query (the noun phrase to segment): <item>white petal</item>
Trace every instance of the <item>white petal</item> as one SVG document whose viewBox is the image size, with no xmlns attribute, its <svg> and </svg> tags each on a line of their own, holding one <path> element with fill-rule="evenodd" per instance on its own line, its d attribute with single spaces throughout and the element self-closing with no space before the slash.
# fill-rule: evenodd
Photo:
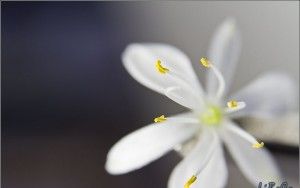
<svg viewBox="0 0 300 188">
<path fill-rule="evenodd" d="M 216 31 L 212 39 L 210 47 L 208 52 L 208 56 L 210 60 L 220 71 L 223 75 L 226 85 L 224 95 L 225 95 L 230 85 L 240 53 L 241 43 L 241 37 L 234 20 L 230 18 L 224 21 L 219 27 Z M 218 88 L 218 82 L 215 76 L 211 70 L 207 77 L 207 91 L 209 95 L 213 95 L 217 92 Z"/>
<path fill-rule="evenodd" d="M 266 118 L 274 117 L 283 115 L 292 110 L 294 110 L 298 103 L 296 84 L 286 75 L 281 73 L 270 72 L 270 73 L 263 75 L 231 97 L 229 98 L 231 99 L 244 101 L 247 106 L 243 109 L 232 115 L 235 117 L 245 115 Z"/>
<path fill-rule="evenodd" d="M 203 132 L 199 141 L 195 147 L 190 154 L 189 154 L 176 166 L 171 175 L 168 184 L 168 188 L 174 188 L 183 187 L 187 180 L 193 175 L 201 168 L 205 166 L 197 177 L 197 180 L 190 186 L 193 188 L 201 188 L 205 187 L 214 188 L 218 188 L 225 187 L 227 180 L 227 169 L 223 154 L 222 146 L 218 138 L 212 135 L 207 132 Z M 212 153 L 208 150 L 214 149 Z M 207 156 L 210 152 L 211 156 Z"/>
<path fill-rule="evenodd" d="M 174 146 L 187 140 L 192 137 L 198 128 L 198 124 L 176 124 L 174 121 L 170 122 L 167 121 L 159 123 L 151 124 L 135 131 L 128 135 L 124 137 L 115 144 L 108 153 L 105 167 L 108 172 L 112 174 L 121 174 L 129 172 L 140 168 L 146 165 L 156 159 L 160 157 L 169 151 L 173 149 Z M 185 115 L 179 115 L 179 117 L 185 117 Z"/>
<path fill-rule="evenodd" d="M 158 73 L 155 67 L 155 64 L 158 59 L 162 61 L 164 66 L 182 78 L 187 82 L 198 92 L 202 93 L 202 90 L 200 84 L 197 79 L 196 75 L 187 56 L 182 52 L 176 48 L 165 44 L 146 43 L 144 44 L 132 44 L 128 46 L 122 55 L 123 64 L 129 73 L 139 82 L 145 86 L 151 89 L 163 94 L 166 88 L 172 86 L 177 86 L 177 82 L 169 76 L 162 74 Z"/>
<path fill-rule="evenodd" d="M 277 182 L 280 181 L 280 174 L 275 162 L 269 152 L 264 148 L 257 149 L 253 148 L 249 142 L 234 133 L 229 131 L 225 131 L 222 136 L 226 146 L 242 172 L 245 176 L 253 185 L 257 186 L 259 182 L 268 182 L 273 181 Z"/>
</svg>

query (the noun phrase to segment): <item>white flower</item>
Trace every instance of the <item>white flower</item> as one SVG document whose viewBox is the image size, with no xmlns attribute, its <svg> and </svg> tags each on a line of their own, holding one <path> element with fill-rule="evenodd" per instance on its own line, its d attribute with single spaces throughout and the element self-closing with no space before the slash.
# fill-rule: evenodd
<svg viewBox="0 0 300 188">
<path fill-rule="evenodd" d="M 266 182 L 280 179 L 280 173 L 268 151 L 263 147 L 263 142 L 259 142 L 249 134 L 237 126 L 231 119 L 239 117 L 244 115 L 266 117 L 268 118 L 284 114 L 294 106 L 297 98 L 292 81 L 285 75 L 278 73 L 269 73 L 262 76 L 233 96 L 225 97 L 230 83 L 233 78 L 233 74 L 238 58 L 240 50 L 240 37 L 233 20 L 230 19 L 224 22 L 214 35 L 209 53 L 209 58 L 201 58 L 200 63 L 209 70 L 207 84 L 207 92 L 204 91 L 194 72 L 189 59 L 184 53 L 174 47 L 164 44 L 132 44 L 127 47 L 122 57 L 126 69 L 136 80 L 147 87 L 164 95 L 179 104 L 189 109 L 190 112 L 169 117 L 161 116 L 154 119 L 155 123 L 144 127 L 126 136 L 114 145 L 108 154 L 105 169 L 112 174 L 123 174 L 140 168 L 176 148 L 184 154 L 184 158 L 176 167 L 172 173 L 168 184 L 168 188 L 188 187 L 193 183 L 192 188 L 200 188 L 207 187 L 214 188 L 225 187 L 227 180 L 227 169 L 223 153 L 222 141 L 247 179 L 256 186 L 261 181 Z"/>
</svg>

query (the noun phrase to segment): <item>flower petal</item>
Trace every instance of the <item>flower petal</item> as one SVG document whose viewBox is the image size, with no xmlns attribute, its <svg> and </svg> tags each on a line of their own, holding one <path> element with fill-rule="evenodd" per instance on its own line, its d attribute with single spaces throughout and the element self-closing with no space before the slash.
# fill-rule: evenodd
<svg viewBox="0 0 300 188">
<path fill-rule="evenodd" d="M 210 187 L 211 188 L 219 188 L 224 187 L 227 181 L 227 169 L 225 161 L 223 154 L 222 146 L 220 142 L 218 137 L 214 136 L 207 131 L 205 131 L 195 147 L 183 160 L 176 166 L 171 175 L 168 184 L 168 188 L 183 188 L 185 183 L 192 175 L 196 175 L 199 169 L 201 170 L 199 175 L 197 175 L 197 180 L 193 183 L 191 187 L 194 188 Z"/>
<path fill-rule="evenodd" d="M 166 121 L 159 123 L 151 124 L 135 131 L 124 137 L 115 144 L 108 153 L 105 167 L 108 172 L 112 174 L 121 174 L 129 172 L 140 168 L 146 165 L 156 159 L 160 157 L 169 151 L 173 149 L 173 147 L 187 140 L 192 137 L 198 128 L 197 124 L 187 124 L 171 122 Z M 176 117 L 189 117 L 189 114 L 185 115 L 173 116 Z"/>
<path fill-rule="evenodd" d="M 296 85 L 289 76 L 281 73 L 271 72 L 260 77 L 249 85 L 244 88 L 237 93 L 232 96 L 231 99 L 240 100 L 244 101 L 246 103 L 247 107 L 233 114 L 233 117 L 238 117 L 243 115 L 260 117 L 263 118 L 268 118 L 280 116 L 285 114 L 290 111 L 295 109 L 298 103 L 298 101 Z"/>
<path fill-rule="evenodd" d="M 226 84 L 224 95 L 225 95 L 230 85 L 240 53 L 241 45 L 241 37 L 234 20 L 231 17 L 222 23 L 216 31 L 212 39 L 210 47 L 208 52 L 208 56 L 211 62 L 219 69 L 223 76 Z M 212 71 L 209 71 L 207 78 L 207 91 L 209 95 L 213 95 L 217 92 L 218 88 L 218 82 L 215 76 Z"/>
<path fill-rule="evenodd" d="M 128 46 L 122 55 L 123 64 L 127 70 L 130 74 L 134 78 L 139 82 L 145 86 L 155 91 L 163 94 L 166 88 L 172 86 L 176 86 L 179 84 L 172 77 L 168 76 L 158 73 L 155 67 L 155 63 L 158 59 L 162 61 L 164 66 L 170 70 L 170 72 L 174 72 L 188 83 L 190 84 L 190 86 L 201 93 L 202 93 L 202 89 L 200 84 L 188 58 L 185 54 L 176 48 L 165 44 L 146 43 L 144 44 L 132 44 Z"/>
<path fill-rule="evenodd" d="M 268 151 L 264 148 L 256 149 L 251 146 L 248 141 L 242 138 L 238 135 L 233 132 L 229 131 L 224 131 L 222 135 L 223 141 L 224 139 L 225 144 L 233 158 L 236 162 L 242 172 L 245 176 L 253 185 L 257 186 L 259 182 L 271 182 L 269 181 L 280 182 L 280 173 L 272 157 Z M 232 122 L 228 122 L 235 126 Z"/>
</svg>

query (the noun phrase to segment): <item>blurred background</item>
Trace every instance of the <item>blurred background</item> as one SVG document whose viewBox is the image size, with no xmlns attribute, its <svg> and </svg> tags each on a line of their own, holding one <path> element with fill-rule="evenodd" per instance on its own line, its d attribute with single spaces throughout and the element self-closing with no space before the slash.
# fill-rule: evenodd
<svg viewBox="0 0 300 188">
<path fill-rule="evenodd" d="M 174 45 L 183 50 L 191 59 L 201 81 L 204 81 L 204 74 L 197 65 L 199 58 L 206 55 L 212 33 L 226 17 L 235 17 L 243 38 L 242 52 L 232 89 L 233 92 L 257 77 L 261 73 L 270 70 L 278 70 L 285 71 L 299 83 L 299 2 L 214 2 L 1 2 L 2 78 L 2 188 L 63 188 L 130 187 L 159 188 L 166 187 L 169 175 L 176 164 L 180 161 L 180 157 L 173 152 L 154 162 L 140 170 L 119 176 L 111 176 L 105 172 L 104 166 L 108 149 L 124 135 L 151 122 L 153 117 L 163 113 L 174 114 L 185 110 L 156 93 L 140 85 L 130 77 L 121 64 L 120 56 L 127 44 L 134 42 L 160 42 Z M 279 145 L 270 143 L 270 149 L 274 155 L 289 183 L 295 187 L 299 186 L 299 163 L 298 146 Z M 230 170 L 228 187 L 251 187 L 227 155 Z"/>
</svg>

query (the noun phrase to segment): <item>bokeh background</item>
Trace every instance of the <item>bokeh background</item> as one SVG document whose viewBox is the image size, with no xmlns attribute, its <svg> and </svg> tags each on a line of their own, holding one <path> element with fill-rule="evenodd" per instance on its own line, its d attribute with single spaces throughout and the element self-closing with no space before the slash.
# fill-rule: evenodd
<svg viewBox="0 0 300 188">
<path fill-rule="evenodd" d="M 120 56 L 127 44 L 134 42 L 161 42 L 174 45 L 186 52 L 191 59 L 200 79 L 204 81 L 204 72 L 199 68 L 197 63 L 200 57 L 206 55 L 210 39 L 216 27 L 227 17 L 235 17 L 243 36 L 243 48 L 232 91 L 236 90 L 267 70 L 278 70 L 285 71 L 299 83 L 299 2 L 216 2 L 1 2 L 2 80 L 2 188 L 62 188 L 131 187 L 158 188 L 166 187 L 168 176 L 180 158 L 174 151 L 140 170 L 122 176 L 111 176 L 105 172 L 104 167 L 107 151 L 117 140 L 126 134 L 151 122 L 156 115 L 166 112 L 170 114 L 185 111 L 182 108 L 140 85 L 130 77 L 121 64 Z M 297 188 L 299 174 L 298 147 L 272 145 L 270 148 L 290 183 Z M 228 187 L 251 187 L 227 155 L 230 170 Z"/>
</svg>

